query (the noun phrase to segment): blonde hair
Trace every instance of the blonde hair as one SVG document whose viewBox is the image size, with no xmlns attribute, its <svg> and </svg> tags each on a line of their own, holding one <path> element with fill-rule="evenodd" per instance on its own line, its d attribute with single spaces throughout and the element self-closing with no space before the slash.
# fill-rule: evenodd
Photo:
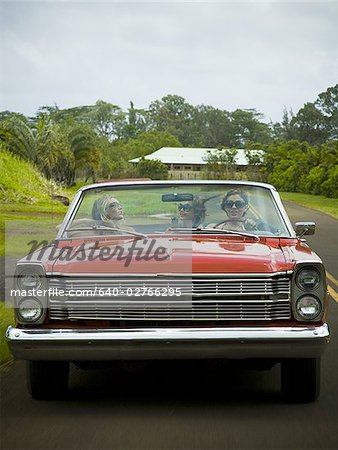
<svg viewBox="0 0 338 450">
<path fill-rule="evenodd" d="M 94 220 L 101 220 L 105 222 L 110 220 L 110 218 L 107 214 L 107 210 L 109 209 L 111 203 L 113 202 L 117 202 L 119 203 L 117 199 L 111 196 L 111 194 L 105 194 L 94 202 L 92 210 L 92 216 Z"/>
</svg>

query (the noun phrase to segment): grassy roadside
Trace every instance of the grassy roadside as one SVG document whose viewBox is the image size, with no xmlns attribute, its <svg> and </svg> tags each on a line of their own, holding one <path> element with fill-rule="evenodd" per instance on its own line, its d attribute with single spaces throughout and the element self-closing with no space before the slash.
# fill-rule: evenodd
<svg viewBox="0 0 338 450">
<path fill-rule="evenodd" d="M 6 196 L 0 203 L 0 257 L 5 256 L 5 222 L 11 220 L 17 225 L 23 222 L 23 228 L 27 230 L 27 225 L 24 225 L 24 222 L 28 223 L 34 219 L 39 225 L 39 233 L 44 229 L 43 224 L 49 221 L 53 218 L 56 222 L 61 222 L 64 215 L 68 208 L 59 202 L 55 201 L 50 201 L 46 198 L 37 196 L 37 202 L 29 201 L 25 202 L 21 201 L 10 201 L 11 196 Z M 14 315 L 13 310 L 6 307 L 4 303 L 0 300 L 0 366 L 13 358 L 7 346 L 5 338 L 5 332 L 8 326 L 14 323 Z M 68 189 L 63 189 L 62 195 L 67 195 L 71 201 L 77 190 L 83 183 Z M 15 245 L 22 248 L 25 243 L 18 235 L 12 246 L 15 251 Z M 19 197 L 15 194 L 14 198 Z"/>
<path fill-rule="evenodd" d="M 43 239 L 51 240 L 55 235 L 56 231 L 56 225 L 62 222 L 65 213 L 54 213 L 53 216 L 44 212 L 43 208 L 35 205 L 35 210 L 29 209 L 29 211 L 14 211 L 15 205 L 11 204 L 12 212 L 0 212 L 0 257 L 7 256 L 14 256 L 21 257 L 25 255 L 30 247 L 27 247 L 27 243 L 33 239 L 40 241 Z M 3 210 L 2 205 L 0 202 L 0 210 Z"/>
<path fill-rule="evenodd" d="M 0 366 L 5 363 L 12 359 L 12 357 L 7 345 L 5 338 L 5 332 L 8 326 L 14 324 L 14 317 L 13 310 L 8 308 L 0 301 Z"/>
<path fill-rule="evenodd" d="M 39 224 L 40 230 L 40 234 L 44 222 L 50 222 L 51 214 L 51 204 L 46 203 L 34 204 L 22 204 L 11 202 L 0 202 L 0 256 L 5 257 L 5 225 L 6 221 L 12 221 L 17 228 L 21 222 L 26 230 L 28 226 L 23 223 L 32 223 L 33 219 Z M 12 356 L 7 346 L 5 335 L 7 327 L 14 324 L 14 314 L 12 309 L 6 307 L 4 303 L 0 300 L 0 366 L 11 360 Z M 54 201 L 53 210 L 53 214 L 55 221 L 61 222 L 64 215 L 68 208 Z M 14 236 L 11 248 L 15 251 L 16 247 L 23 249 L 28 237 Z"/>
<path fill-rule="evenodd" d="M 54 214 L 65 214 L 69 208 L 58 202 L 54 201 L 49 203 L 45 202 L 37 204 L 20 204 L 11 202 L 9 203 L 0 202 L 0 207 L 1 213 L 6 214 L 12 214 L 19 215 L 23 214 L 27 215 L 33 215 L 31 216 L 42 214 L 47 214 L 51 216 Z"/>
<path fill-rule="evenodd" d="M 337 219 L 338 219 L 338 198 L 329 198 L 322 196 L 313 195 L 298 193 L 280 192 L 280 194 L 282 201 L 288 201 L 323 212 Z"/>
</svg>

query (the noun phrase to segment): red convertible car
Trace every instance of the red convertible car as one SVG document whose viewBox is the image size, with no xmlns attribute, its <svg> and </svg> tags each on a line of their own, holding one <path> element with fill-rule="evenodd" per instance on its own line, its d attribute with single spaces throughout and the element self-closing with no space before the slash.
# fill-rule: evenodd
<svg viewBox="0 0 338 450">
<path fill-rule="evenodd" d="M 7 330 L 8 344 L 15 357 L 27 360 L 28 387 L 34 398 L 58 396 L 67 390 L 70 363 L 80 366 L 86 362 L 167 359 L 238 359 L 259 361 L 270 367 L 281 364 L 281 392 L 288 401 L 314 401 L 319 394 L 320 360 L 329 340 L 327 317 L 328 298 L 325 271 L 321 259 L 309 248 L 303 236 L 314 233 L 315 225 L 311 222 L 296 223 L 294 229 L 274 187 L 261 183 L 230 181 L 148 181 L 144 180 L 94 184 L 79 189 L 53 242 L 31 253 L 17 263 L 14 291 L 17 325 Z"/>
</svg>

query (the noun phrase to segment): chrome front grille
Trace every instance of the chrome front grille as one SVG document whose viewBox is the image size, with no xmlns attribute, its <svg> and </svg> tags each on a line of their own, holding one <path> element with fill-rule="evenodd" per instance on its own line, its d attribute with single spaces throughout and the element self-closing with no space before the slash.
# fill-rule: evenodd
<svg viewBox="0 0 338 450">
<path fill-rule="evenodd" d="M 107 277 L 103 278 L 85 277 L 71 277 L 62 276 L 49 279 L 50 296 L 49 307 L 51 319 L 67 320 L 88 319 L 117 320 L 130 320 L 147 321 L 152 320 L 173 321 L 262 320 L 283 320 L 291 318 L 290 297 L 290 279 L 283 277 L 222 278 L 218 275 L 213 277 L 194 276 L 190 278 L 182 277 L 162 277 L 158 278 L 130 277 L 123 278 Z M 158 296 L 147 296 L 135 297 L 126 294 L 128 289 L 132 290 L 145 288 L 160 289 L 165 289 L 171 287 L 180 289 L 182 296 L 178 297 Z M 99 289 L 104 291 L 123 290 L 124 294 L 116 296 L 102 295 L 97 294 Z M 70 296 L 69 293 L 77 291 L 87 290 L 87 296 Z M 65 294 L 61 296 L 57 294 L 61 289 Z"/>
</svg>

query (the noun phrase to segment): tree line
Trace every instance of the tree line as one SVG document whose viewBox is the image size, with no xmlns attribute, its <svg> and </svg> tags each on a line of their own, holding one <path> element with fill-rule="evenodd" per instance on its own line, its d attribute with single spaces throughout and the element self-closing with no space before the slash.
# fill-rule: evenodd
<svg viewBox="0 0 338 450">
<path fill-rule="evenodd" d="M 195 147 L 264 149 L 264 164 L 259 166 L 259 178 L 272 182 L 280 189 L 338 196 L 338 162 L 337 151 L 338 129 L 338 84 L 319 94 L 314 103 L 307 103 L 296 113 L 284 110 L 281 122 L 266 122 L 263 115 L 255 109 L 238 109 L 231 112 L 208 105 L 191 105 L 182 96 L 168 95 L 152 102 L 144 109 L 136 108 L 132 101 L 128 110 L 99 99 L 95 104 L 62 109 L 57 106 L 42 106 L 32 118 L 8 111 L 0 112 L 0 137 L 1 147 L 35 164 L 46 177 L 70 186 L 79 178 L 87 180 L 103 178 L 116 178 L 136 176 L 166 177 L 167 168 L 160 163 L 144 160 L 136 167 L 127 162 L 131 159 L 141 157 L 162 147 Z M 210 161 L 217 172 L 217 161 Z"/>
</svg>

